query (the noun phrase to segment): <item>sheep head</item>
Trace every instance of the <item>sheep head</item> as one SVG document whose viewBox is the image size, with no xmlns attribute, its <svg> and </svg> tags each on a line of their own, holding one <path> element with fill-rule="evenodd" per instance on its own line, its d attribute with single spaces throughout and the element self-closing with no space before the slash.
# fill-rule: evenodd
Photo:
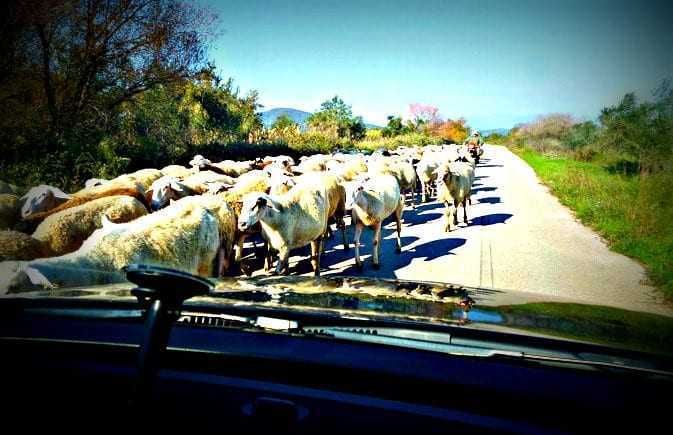
<svg viewBox="0 0 673 435">
<path fill-rule="evenodd" d="M 59 189 L 52 186 L 42 185 L 31 188 L 19 201 L 21 205 L 21 216 L 24 220 L 35 214 L 48 211 L 63 203 L 72 197 Z"/>
<path fill-rule="evenodd" d="M 271 198 L 269 195 L 256 192 L 254 192 L 244 195 L 242 202 L 242 207 L 238 219 L 238 229 L 244 232 L 262 220 L 266 213 L 272 210 L 276 212 L 280 212 L 279 208 Z"/>
<path fill-rule="evenodd" d="M 211 161 L 205 158 L 201 155 L 196 154 L 193 158 L 189 163 L 192 167 L 198 170 L 200 170 L 204 169 L 208 166 L 211 165 Z"/>
<path fill-rule="evenodd" d="M 187 194 L 187 190 L 185 186 L 176 179 L 170 176 L 164 176 L 154 182 L 146 192 L 146 200 L 150 207 L 151 211 L 156 211 L 168 205 L 171 199 L 178 200 Z"/>
</svg>

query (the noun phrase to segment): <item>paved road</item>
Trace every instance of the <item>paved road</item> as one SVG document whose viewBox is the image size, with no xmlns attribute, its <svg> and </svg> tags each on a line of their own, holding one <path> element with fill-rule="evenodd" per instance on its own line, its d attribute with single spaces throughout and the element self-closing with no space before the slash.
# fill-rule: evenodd
<svg viewBox="0 0 673 435">
<path fill-rule="evenodd" d="M 472 200 L 473 204 L 468 210 L 469 225 L 460 224 L 459 228 L 449 233 L 443 232 L 443 206 L 435 202 L 423 204 L 415 210 L 405 208 L 402 234 L 403 252 L 395 255 L 394 223 L 388 223 L 383 233 L 381 270 L 372 270 L 370 259 L 372 231 L 363 234 L 365 270 L 360 274 L 354 266 L 353 249 L 344 252 L 337 236 L 328 243 L 322 264 L 324 275 L 339 274 L 436 281 L 501 290 L 523 291 L 530 301 L 555 300 L 570 300 L 673 315 L 673 309 L 664 303 L 656 290 L 645 284 L 645 270 L 636 261 L 610 251 L 598 235 L 578 222 L 570 212 L 540 182 L 530 167 L 504 147 L 486 145 L 483 160 L 477 168 Z M 291 274 L 311 274 L 306 251 L 297 250 L 289 261 Z M 498 295 L 498 303 L 507 303 L 507 292 L 491 292 Z"/>
</svg>

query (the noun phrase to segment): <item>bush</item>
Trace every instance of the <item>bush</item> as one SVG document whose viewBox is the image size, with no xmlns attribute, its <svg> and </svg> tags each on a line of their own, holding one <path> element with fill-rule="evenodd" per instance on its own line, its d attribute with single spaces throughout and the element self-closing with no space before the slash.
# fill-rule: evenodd
<svg viewBox="0 0 673 435">
<path fill-rule="evenodd" d="M 598 127 L 591 120 L 583 123 L 579 123 L 571 126 L 561 137 L 564 146 L 571 150 L 577 150 L 591 144 L 595 144 L 598 139 Z"/>
<path fill-rule="evenodd" d="M 424 134 L 418 133 L 409 133 L 391 137 L 384 137 L 377 139 L 365 139 L 354 144 L 354 147 L 360 150 L 372 152 L 378 149 L 393 149 L 402 146 L 423 146 L 431 144 L 436 144 L 441 142 L 441 140 L 437 138 L 433 138 Z"/>
</svg>

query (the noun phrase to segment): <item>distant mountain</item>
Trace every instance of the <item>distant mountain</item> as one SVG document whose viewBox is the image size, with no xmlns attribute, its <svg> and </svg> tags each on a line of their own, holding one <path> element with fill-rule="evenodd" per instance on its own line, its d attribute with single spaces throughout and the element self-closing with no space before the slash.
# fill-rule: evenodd
<svg viewBox="0 0 673 435">
<path fill-rule="evenodd" d="M 289 116 L 293 121 L 300 125 L 301 129 L 305 129 L 306 125 L 306 120 L 311 114 L 310 112 L 306 112 L 301 110 L 290 108 L 274 108 L 261 113 L 263 123 L 265 128 L 270 128 L 278 117 L 285 115 Z"/>
<path fill-rule="evenodd" d="M 290 108 L 274 108 L 261 113 L 262 121 L 265 128 L 270 128 L 278 117 L 285 115 L 289 116 L 293 121 L 300 125 L 302 130 L 306 130 L 306 122 L 311 113 L 296 109 Z M 366 128 L 371 129 L 382 128 L 376 125 L 367 123 L 365 122 Z"/>
<path fill-rule="evenodd" d="M 486 137 L 494 133 L 497 133 L 501 135 L 507 135 L 510 130 L 511 129 L 503 128 L 497 128 L 495 129 L 481 130 L 480 132 L 482 136 L 482 137 Z"/>
</svg>

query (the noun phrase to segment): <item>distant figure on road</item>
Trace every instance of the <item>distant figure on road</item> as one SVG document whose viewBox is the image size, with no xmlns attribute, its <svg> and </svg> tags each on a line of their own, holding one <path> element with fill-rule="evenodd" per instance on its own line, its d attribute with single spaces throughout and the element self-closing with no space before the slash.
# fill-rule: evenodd
<svg viewBox="0 0 673 435">
<path fill-rule="evenodd" d="M 479 163 L 480 156 L 483 154 L 482 144 L 483 146 L 483 140 L 479 132 L 476 131 L 464 141 L 463 145 L 467 145 L 469 151 L 477 164 Z"/>
</svg>

